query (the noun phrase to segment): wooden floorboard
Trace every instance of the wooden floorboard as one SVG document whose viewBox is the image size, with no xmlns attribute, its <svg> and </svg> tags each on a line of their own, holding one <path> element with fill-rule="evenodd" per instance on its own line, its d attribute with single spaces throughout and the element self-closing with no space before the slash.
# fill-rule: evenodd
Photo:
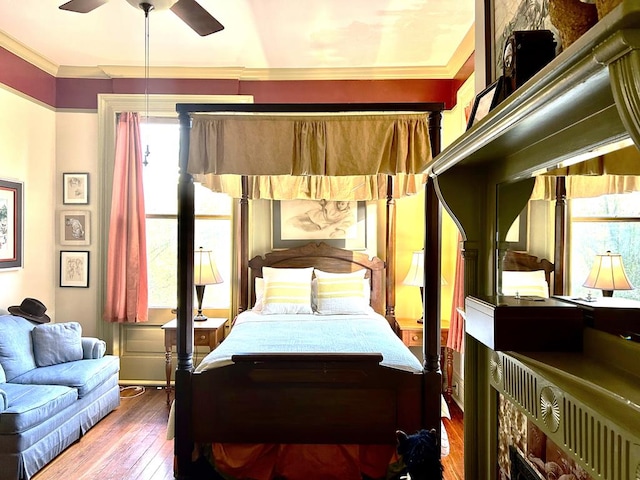
<svg viewBox="0 0 640 480">
<path fill-rule="evenodd" d="M 443 419 L 449 440 L 450 448 L 450 454 L 442 459 L 444 470 L 444 480 L 464 480 L 464 458 L 463 413 L 455 402 L 449 402 L 449 408 L 451 419 Z"/>
<path fill-rule="evenodd" d="M 143 480 L 173 480 L 173 442 L 166 439 L 166 429 L 168 414 L 165 390 L 149 387 L 141 395 L 122 399 L 120 407 L 106 417 L 90 430 L 82 439 L 71 446 L 33 477 L 33 480 L 126 480 L 130 479 Z M 443 458 L 445 480 L 464 480 L 463 459 L 463 413 L 453 402 L 450 406 L 451 420 L 444 420 L 450 444 L 450 454 Z M 122 395 L 136 393 L 130 390 L 124 390 Z"/>
</svg>

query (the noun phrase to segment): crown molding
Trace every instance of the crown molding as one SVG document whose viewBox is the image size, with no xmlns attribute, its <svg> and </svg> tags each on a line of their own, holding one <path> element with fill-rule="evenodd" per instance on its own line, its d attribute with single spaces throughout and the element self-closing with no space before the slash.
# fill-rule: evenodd
<svg viewBox="0 0 640 480">
<path fill-rule="evenodd" d="M 305 80 L 391 80 L 414 79 L 452 80 L 474 51 L 474 28 L 473 25 L 446 66 L 409 66 L 354 68 L 247 68 L 239 66 L 231 67 L 149 67 L 149 78 L 212 79 L 226 79 L 255 81 L 268 80 L 296 81 Z M 121 78 L 145 78 L 145 66 L 100 65 L 92 67 L 57 65 L 28 47 L 0 31 L 0 46 L 42 70 L 58 78 L 85 78 L 98 79 Z"/>
<path fill-rule="evenodd" d="M 18 41 L 5 33 L 0 31 L 0 47 L 1 47 L 40 69 L 45 72 L 53 76 L 57 76 L 58 72 L 59 66 L 27 46 Z"/>
</svg>

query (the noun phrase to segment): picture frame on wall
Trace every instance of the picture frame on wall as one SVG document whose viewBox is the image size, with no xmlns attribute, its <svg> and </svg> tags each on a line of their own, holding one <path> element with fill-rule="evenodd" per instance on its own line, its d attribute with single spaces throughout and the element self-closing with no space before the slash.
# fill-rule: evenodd
<svg viewBox="0 0 640 480">
<path fill-rule="evenodd" d="M 62 211 L 60 214 L 60 245 L 72 245 L 83 246 L 90 245 L 90 211 Z"/>
<path fill-rule="evenodd" d="M 63 204 L 89 204 L 89 173 L 63 173 Z"/>
<path fill-rule="evenodd" d="M 0 179 L 0 269 L 15 269 L 23 266 L 23 186 L 23 182 Z"/>
<path fill-rule="evenodd" d="M 359 201 L 301 200 L 272 201 L 272 217 L 273 221 L 272 236 L 272 249 L 284 249 L 300 246 L 315 241 L 322 242 L 335 247 L 353 250 L 366 250 L 366 202 Z"/>
<path fill-rule="evenodd" d="M 60 251 L 60 287 L 66 287 L 89 288 L 89 251 Z"/>
</svg>

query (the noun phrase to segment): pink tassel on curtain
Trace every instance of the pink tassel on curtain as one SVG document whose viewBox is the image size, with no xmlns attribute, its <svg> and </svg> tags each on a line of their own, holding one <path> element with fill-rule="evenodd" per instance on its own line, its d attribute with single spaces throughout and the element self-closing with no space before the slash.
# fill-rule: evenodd
<svg viewBox="0 0 640 480">
<path fill-rule="evenodd" d="M 105 321 L 122 323 L 133 322 L 144 322 L 148 320 L 148 289 L 144 193 L 142 175 L 142 151 L 140 137 L 139 116 L 135 113 L 121 113 L 118 120 L 116 136 L 116 146 L 107 263 L 107 288 L 106 303 L 103 316 Z"/>
<path fill-rule="evenodd" d="M 455 277 L 453 291 L 453 297 L 451 317 L 450 327 L 447 340 L 447 347 L 459 352 L 463 352 L 464 348 L 464 342 L 465 322 L 464 318 L 460 313 L 458 309 L 464 311 L 465 306 L 464 301 L 465 297 L 464 290 L 464 265 L 460 247 L 459 246 L 456 260 Z M 458 246 L 462 241 L 461 235 L 458 233 Z"/>
</svg>

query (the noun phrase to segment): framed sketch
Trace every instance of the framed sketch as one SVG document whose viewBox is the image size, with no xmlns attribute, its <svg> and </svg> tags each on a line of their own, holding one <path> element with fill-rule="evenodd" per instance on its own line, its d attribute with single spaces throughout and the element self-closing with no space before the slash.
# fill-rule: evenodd
<svg viewBox="0 0 640 480">
<path fill-rule="evenodd" d="M 63 173 L 63 204 L 89 204 L 89 173 Z"/>
<path fill-rule="evenodd" d="M 86 245 L 90 245 L 90 211 L 62 211 L 60 215 L 60 245 L 76 245 L 81 246 Z"/>
<path fill-rule="evenodd" d="M 23 265 L 23 183 L 19 182 L 0 179 L 0 269 L 8 269 L 21 268 Z"/>
<path fill-rule="evenodd" d="M 467 126 L 467 130 L 470 128 L 481 120 L 503 99 L 503 77 L 501 76 L 494 82 L 476 96 L 469 118 Z"/>
<path fill-rule="evenodd" d="M 291 248 L 303 245 L 312 241 L 321 241 L 335 247 L 353 250 L 366 250 L 366 202 L 319 200 L 272 201 L 273 234 L 272 239 L 272 249 L 278 249 Z"/>
<path fill-rule="evenodd" d="M 89 251 L 60 251 L 60 287 L 71 287 L 88 288 L 89 284 Z"/>
</svg>

